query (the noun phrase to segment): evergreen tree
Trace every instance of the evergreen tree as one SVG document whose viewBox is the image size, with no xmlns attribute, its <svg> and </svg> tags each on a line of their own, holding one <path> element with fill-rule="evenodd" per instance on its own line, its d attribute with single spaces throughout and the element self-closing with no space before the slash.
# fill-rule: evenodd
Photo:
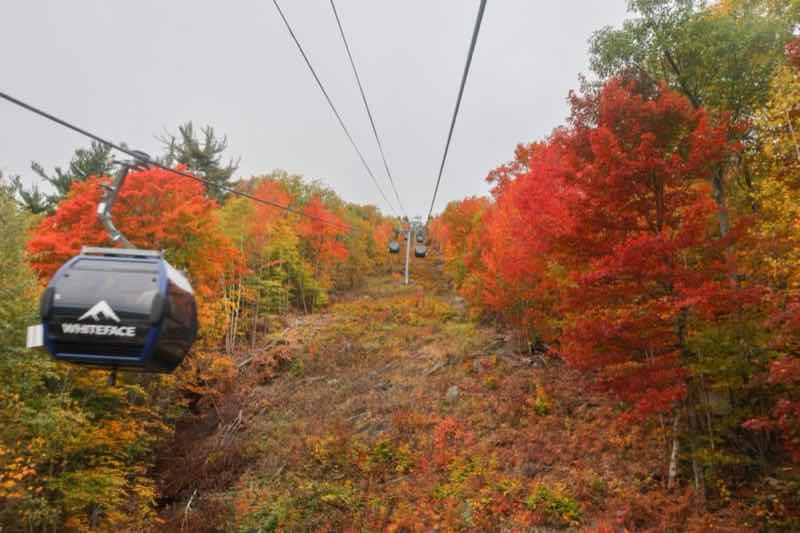
<svg viewBox="0 0 800 533">
<path fill-rule="evenodd" d="M 191 121 L 178 127 L 178 135 L 168 134 L 160 139 L 167 149 L 163 161 L 166 165 L 181 164 L 186 165 L 189 170 L 214 183 L 218 187 L 208 186 L 207 195 L 221 201 L 227 193 L 218 186 L 230 186 L 230 180 L 237 169 L 239 161 L 230 159 L 227 164 L 223 164 L 222 155 L 228 146 L 227 136 L 218 139 L 212 126 L 206 126 L 197 131 Z"/>
<path fill-rule="evenodd" d="M 20 176 L 17 175 L 4 179 L 2 172 L 0 170 L 0 194 L 4 194 L 8 198 L 15 200 L 18 204 L 24 207 L 33 214 L 39 214 L 48 210 L 48 203 L 45 195 L 41 193 L 37 185 L 33 185 L 30 189 L 26 189 L 22 183 Z"/>
<path fill-rule="evenodd" d="M 89 148 L 77 148 L 66 170 L 55 166 L 53 173 L 49 174 L 42 165 L 34 161 L 31 165 L 31 169 L 54 188 L 54 194 L 49 194 L 42 196 L 36 187 L 26 191 L 20 184 L 18 188 L 18 193 L 28 207 L 35 212 L 45 210 L 52 211 L 61 200 L 66 197 L 73 183 L 77 181 L 83 181 L 92 176 L 110 175 L 113 169 L 112 147 L 93 141 Z"/>
</svg>

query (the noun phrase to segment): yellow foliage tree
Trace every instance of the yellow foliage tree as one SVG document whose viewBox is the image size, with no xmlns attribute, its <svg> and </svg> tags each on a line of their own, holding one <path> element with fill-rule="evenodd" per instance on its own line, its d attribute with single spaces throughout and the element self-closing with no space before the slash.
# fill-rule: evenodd
<svg viewBox="0 0 800 533">
<path fill-rule="evenodd" d="M 760 143 L 760 149 L 755 161 L 756 173 L 762 177 L 755 185 L 754 197 L 757 208 L 757 220 L 753 228 L 754 241 L 757 245 L 752 251 L 751 258 L 754 270 L 767 277 L 770 284 L 775 287 L 786 287 L 790 297 L 798 295 L 800 288 L 800 73 L 792 67 L 786 66 L 779 70 L 772 82 L 772 92 L 767 105 L 757 116 L 755 123 Z"/>
</svg>

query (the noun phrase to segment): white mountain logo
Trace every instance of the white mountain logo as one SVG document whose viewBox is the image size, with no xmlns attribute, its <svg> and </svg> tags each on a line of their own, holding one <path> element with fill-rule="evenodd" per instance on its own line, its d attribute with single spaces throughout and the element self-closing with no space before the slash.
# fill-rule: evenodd
<svg viewBox="0 0 800 533">
<path fill-rule="evenodd" d="M 104 299 L 96 304 L 77 320 L 81 321 L 89 317 L 93 319 L 97 322 L 101 320 L 101 317 L 112 320 L 119 324 L 120 320 L 108 303 Z"/>
</svg>

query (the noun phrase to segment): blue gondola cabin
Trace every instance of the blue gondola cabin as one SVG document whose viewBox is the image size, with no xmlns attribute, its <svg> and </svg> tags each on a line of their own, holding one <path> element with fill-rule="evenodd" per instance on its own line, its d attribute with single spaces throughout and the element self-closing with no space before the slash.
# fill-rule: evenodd
<svg viewBox="0 0 800 533">
<path fill-rule="evenodd" d="M 148 250 L 84 247 L 80 254 L 67 262 L 56 273 L 42 296 L 41 311 L 44 345 L 57 360 L 96 367 L 153 372 L 172 372 L 185 357 L 196 337 L 198 325 L 194 293 L 188 279 L 165 260 L 161 252 Z"/>
</svg>

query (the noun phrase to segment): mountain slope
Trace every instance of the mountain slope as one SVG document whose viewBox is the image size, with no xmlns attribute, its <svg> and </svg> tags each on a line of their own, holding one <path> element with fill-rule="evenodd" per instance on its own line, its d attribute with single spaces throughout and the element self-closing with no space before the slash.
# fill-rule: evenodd
<svg viewBox="0 0 800 533">
<path fill-rule="evenodd" d="M 342 296 L 323 313 L 291 318 L 263 346 L 241 356 L 238 386 L 203 413 L 179 426 L 175 444 L 163 453 L 160 468 L 165 527 L 195 531 L 306 531 L 310 530 L 487 531 L 530 530 L 534 528 L 648 529 L 708 529 L 719 523 L 737 524 L 737 511 L 728 509 L 712 515 L 694 515 L 688 494 L 668 494 L 664 488 L 669 429 L 655 423 L 644 425 L 627 424 L 612 401 L 592 392 L 588 383 L 551 356 L 516 352 L 506 337 L 490 326 L 474 322 L 465 313 L 462 302 L 448 291 L 433 259 L 412 263 L 413 285 L 404 287 L 396 274 L 373 278 L 365 288 Z"/>
</svg>

